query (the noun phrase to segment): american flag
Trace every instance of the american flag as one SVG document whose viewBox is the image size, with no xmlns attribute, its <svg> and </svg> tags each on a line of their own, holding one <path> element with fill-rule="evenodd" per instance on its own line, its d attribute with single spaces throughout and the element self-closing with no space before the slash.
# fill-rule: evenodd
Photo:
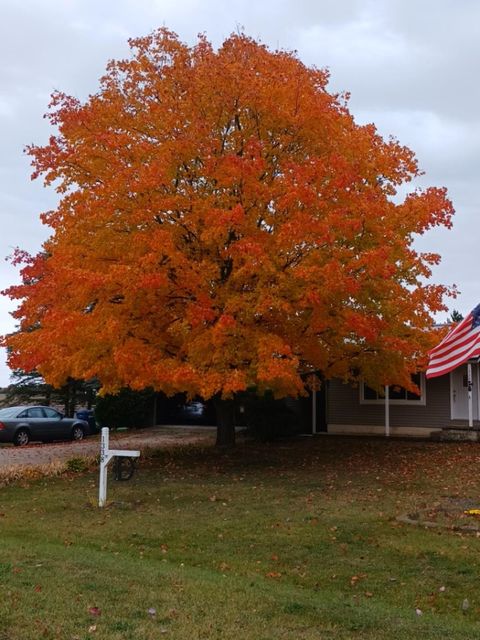
<svg viewBox="0 0 480 640">
<path fill-rule="evenodd" d="M 437 346 L 429 352 L 429 362 L 426 374 L 427 379 L 443 375 L 450 372 L 457 367 L 465 363 L 470 359 L 475 357 L 480 356 L 480 303 L 458 324 L 452 329 L 449 332 Z"/>
</svg>

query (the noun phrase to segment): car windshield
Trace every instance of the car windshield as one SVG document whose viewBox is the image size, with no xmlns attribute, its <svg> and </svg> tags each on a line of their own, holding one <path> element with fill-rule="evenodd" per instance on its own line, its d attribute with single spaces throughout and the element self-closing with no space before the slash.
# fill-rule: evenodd
<svg viewBox="0 0 480 640">
<path fill-rule="evenodd" d="M 0 409 L 0 419 L 13 418 L 17 416 L 24 407 L 8 407 L 10 408 L 6 408 Z"/>
</svg>

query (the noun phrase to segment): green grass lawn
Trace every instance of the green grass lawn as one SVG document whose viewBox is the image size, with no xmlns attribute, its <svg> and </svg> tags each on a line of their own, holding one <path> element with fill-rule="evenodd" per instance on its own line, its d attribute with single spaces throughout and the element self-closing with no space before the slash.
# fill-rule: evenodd
<svg viewBox="0 0 480 640">
<path fill-rule="evenodd" d="M 240 444 L 235 451 L 224 455 L 212 449 L 174 451 L 141 461 L 139 471 L 130 482 L 109 482 L 109 508 L 97 509 L 97 471 L 11 485 L 0 490 L 0 640 L 61 639 L 151 640 L 160 638 L 193 639 L 376 639 L 480 638 L 480 537 L 452 530 L 416 527 L 396 522 L 396 515 L 428 510 L 445 500 L 480 502 L 480 446 L 473 444 L 446 444 L 321 437 L 267 445 Z"/>
</svg>

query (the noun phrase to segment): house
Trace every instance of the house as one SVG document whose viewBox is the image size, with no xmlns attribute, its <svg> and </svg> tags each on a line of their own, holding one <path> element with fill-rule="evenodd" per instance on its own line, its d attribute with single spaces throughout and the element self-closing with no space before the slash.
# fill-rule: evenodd
<svg viewBox="0 0 480 640">
<path fill-rule="evenodd" d="M 420 390 L 419 396 L 399 387 L 390 386 L 388 408 L 386 406 L 385 398 L 362 383 L 355 387 L 337 380 L 328 381 L 321 401 L 316 400 L 312 418 L 312 430 L 316 432 L 325 431 L 331 434 L 412 436 L 417 437 L 428 437 L 445 429 L 468 429 L 468 391 L 467 364 L 463 364 L 447 374 L 436 378 L 426 379 L 424 374 L 417 374 L 415 381 Z M 473 430 L 480 429 L 480 369 L 479 358 L 471 361 L 472 370 Z"/>
<path fill-rule="evenodd" d="M 427 380 L 424 373 L 417 374 L 413 379 L 420 391 L 418 395 L 401 387 L 389 386 L 388 417 L 387 415 L 385 397 L 362 383 L 353 386 L 336 379 L 324 383 L 319 390 L 307 397 L 283 399 L 285 410 L 291 415 L 297 432 L 306 434 L 319 433 L 354 435 L 382 435 L 428 438 L 437 435 L 446 439 L 446 429 L 455 430 L 453 436 L 480 435 L 480 357 L 471 361 L 473 386 L 472 391 L 473 429 L 469 429 L 467 364 L 463 364 L 447 374 Z M 216 424 L 213 403 L 187 403 L 183 394 L 168 398 L 162 394 L 156 394 L 156 424 Z M 238 424 L 243 424 L 240 414 Z"/>
</svg>

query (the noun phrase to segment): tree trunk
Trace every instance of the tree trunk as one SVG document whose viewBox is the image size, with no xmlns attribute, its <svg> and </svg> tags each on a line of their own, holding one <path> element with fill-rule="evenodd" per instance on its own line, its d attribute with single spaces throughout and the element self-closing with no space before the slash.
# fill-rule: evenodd
<svg viewBox="0 0 480 640">
<path fill-rule="evenodd" d="M 225 448 L 235 446 L 234 400 L 225 400 L 218 396 L 214 397 L 214 404 L 216 412 L 217 424 L 217 433 L 216 446 Z"/>
<path fill-rule="evenodd" d="M 94 396 L 93 391 L 93 389 L 89 386 L 88 385 L 86 390 L 87 404 L 87 409 L 90 410 L 92 409 Z"/>
<path fill-rule="evenodd" d="M 62 387 L 63 405 L 63 412 L 66 417 L 69 417 L 68 413 L 69 411 L 70 389 L 68 382 L 67 384 L 66 384 Z"/>
</svg>

